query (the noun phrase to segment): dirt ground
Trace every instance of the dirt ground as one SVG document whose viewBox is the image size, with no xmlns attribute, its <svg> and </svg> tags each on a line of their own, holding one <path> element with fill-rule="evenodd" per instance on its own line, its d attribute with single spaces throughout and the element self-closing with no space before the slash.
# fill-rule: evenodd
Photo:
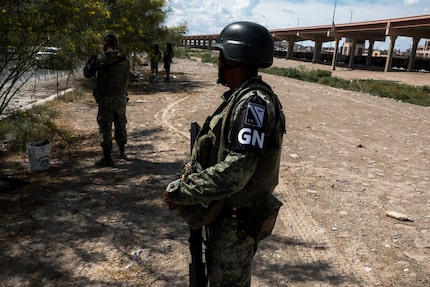
<svg viewBox="0 0 430 287">
<path fill-rule="evenodd" d="M 0 163 L 0 270 L 0 286 L 188 286 L 188 227 L 175 213 L 168 210 L 162 200 L 162 193 L 167 183 L 176 178 L 189 152 L 189 125 L 191 121 L 202 122 L 220 102 L 219 95 L 226 89 L 216 84 L 216 67 L 190 60 L 174 59 L 171 83 L 164 83 L 160 77 L 153 83 L 133 83 L 129 92 L 130 99 L 127 112 L 129 141 L 127 148 L 129 161 L 119 160 L 115 155 L 116 167 L 100 168 L 93 165 L 101 156 L 95 118 L 97 107 L 90 94 L 78 101 L 67 103 L 54 100 L 51 104 L 62 112 L 58 122 L 71 130 L 76 142 L 68 146 L 52 146 L 51 167 L 47 171 L 29 172 L 27 155 L 3 156 Z M 430 284 L 430 109 L 392 100 L 264 74 L 263 78 L 272 86 L 282 102 L 287 118 L 287 133 L 284 140 L 280 181 L 275 193 L 284 202 L 273 235 L 261 242 L 253 267 L 252 287 L 275 286 L 381 286 L 424 287 Z M 346 78 L 383 78 L 415 84 L 429 83 L 430 74 L 404 73 L 384 73 L 338 68 L 333 75 Z M 331 67 L 276 58 L 275 65 L 305 66 L 327 69 Z M 405 214 L 410 219 L 405 221 L 386 216 L 387 210 Z"/>
</svg>

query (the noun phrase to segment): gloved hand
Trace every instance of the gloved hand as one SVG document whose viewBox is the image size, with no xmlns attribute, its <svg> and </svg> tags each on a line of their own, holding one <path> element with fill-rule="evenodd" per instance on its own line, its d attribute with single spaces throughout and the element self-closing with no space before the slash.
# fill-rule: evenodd
<svg viewBox="0 0 430 287">
<path fill-rule="evenodd" d="M 180 177 L 182 180 L 186 180 L 190 174 L 195 173 L 201 172 L 203 170 L 200 164 L 196 161 L 192 161 L 184 164 L 182 171 L 182 173 Z"/>
<path fill-rule="evenodd" d="M 95 63 L 97 59 L 97 55 L 92 55 L 88 61 L 87 61 L 85 66 L 84 69 L 84 75 L 86 78 L 90 78 L 95 76 L 96 72 L 96 70 Z"/>
<path fill-rule="evenodd" d="M 169 210 L 175 210 L 177 206 L 169 197 L 169 193 L 166 191 L 164 191 L 163 194 L 164 201 L 167 203 Z"/>
<path fill-rule="evenodd" d="M 191 163 L 192 162 L 187 162 L 189 163 L 185 163 L 182 170 L 180 177 L 180 179 L 185 180 L 186 180 L 189 174 L 193 173 L 193 169 Z"/>
<path fill-rule="evenodd" d="M 180 184 L 181 180 L 179 179 L 176 180 L 168 184 L 165 191 L 163 192 L 163 196 L 164 200 L 167 204 L 170 210 L 172 210 L 176 209 L 177 206 L 170 197 L 170 193 L 177 191 L 180 189 Z"/>
</svg>

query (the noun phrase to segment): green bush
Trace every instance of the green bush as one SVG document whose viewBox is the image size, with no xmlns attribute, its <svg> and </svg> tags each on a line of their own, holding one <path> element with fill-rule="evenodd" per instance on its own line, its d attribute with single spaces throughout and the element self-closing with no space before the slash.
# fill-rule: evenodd
<svg viewBox="0 0 430 287">
<path fill-rule="evenodd" d="M 207 63 L 216 63 L 218 58 L 218 56 L 215 57 L 211 52 L 207 52 L 205 53 L 201 56 L 202 62 Z"/>
<path fill-rule="evenodd" d="M 12 114 L 6 118 L 0 119 L 0 140 L 7 143 L 7 151 L 14 152 L 20 152 L 25 151 L 27 143 L 33 141 L 42 141 L 47 140 L 52 141 L 55 139 L 60 138 L 67 141 L 71 139 L 71 136 L 66 132 L 60 129 L 53 120 L 58 116 L 58 112 L 48 106 L 40 105 L 26 111 L 19 111 Z"/>
<path fill-rule="evenodd" d="M 320 78 L 317 83 L 333 87 L 344 89 L 348 89 L 350 86 L 350 81 L 335 77 L 322 77 L 324 78 Z"/>
<path fill-rule="evenodd" d="M 85 94 L 85 92 L 91 92 L 93 87 L 96 85 L 91 84 L 90 85 L 91 81 L 84 81 L 80 86 L 76 88 L 72 91 L 64 94 L 64 95 L 58 97 L 58 100 L 65 102 L 74 102 L 82 98 Z"/>
<path fill-rule="evenodd" d="M 317 70 L 303 71 L 301 72 L 303 76 L 302 77 L 305 81 L 314 82 L 318 82 L 320 79 L 328 77 L 331 77 L 331 73 L 332 72 L 323 70 L 315 69 Z"/>
<path fill-rule="evenodd" d="M 376 96 L 391 98 L 401 101 L 413 104 L 425 106 L 430 106 L 430 86 L 415 86 L 388 81 L 374 80 L 348 80 L 332 77 L 330 71 L 316 69 L 312 70 L 306 70 L 304 66 L 300 66 L 297 68 L 285 68 L 273 67 L 262 71 L 277 75 L 320 84 L 342 89 L 366 93 Z"/>
<path fill-rule="evenodd" d="M 187 47 L 178 47 L 177 49 L 178 53 L 176 54 L 175 54 L 178 58 L 182 58 L 189 59 L 193 57 L 195 58 L 199 58 L 205 63 L 216 63 L 218 58 L 218 53 L 214 54 L 214 50 L 195 49 Z"/>
<path fill-rule="evenodd" d="M 191 48 L 187 47 L 177 47 L 175 50 L 175 57 L 186 59 L 190 59 L 191 55 L 190 57 L 191 52 Z"/>
</svg>

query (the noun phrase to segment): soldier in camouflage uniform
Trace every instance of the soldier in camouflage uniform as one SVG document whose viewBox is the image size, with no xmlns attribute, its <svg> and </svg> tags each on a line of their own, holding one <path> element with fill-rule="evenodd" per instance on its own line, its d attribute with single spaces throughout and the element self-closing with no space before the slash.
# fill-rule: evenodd
<svg viewBox="0 0 430 287">
<path fill-rule="evenodd" d="M 164 193 L 164 198 L 170 209 L 180 209 L 185 206 L 204 205 L 213 202 L 220 202 L 222 206 L 220 211 L 206 226 L 208 233 L 207 251 L 209 255 L 207 260 L 209 283 L 210 287 L 250 286 L 252 261 L 257 248 L 257 240 L 245 232 L 243 223 L 257 196 L 261 193 L 272 193 L 278 182 L 279 167 L 282 141 L 285 130 L 285 119 L 279 100 L 270 87 L 258 75 L 258 69 L 271 66 L 273 62 L 274 43 L 271 34 L 261 25 L 249 22 L 235 22 L 225 27 L 213 47 L 220 51 L 218 62 L 218 82 L 230 89 L 223 94 L 223 102 L 213 115 L 206 120 L 194 145 L 190 163 L 186 164 L 181 178 L 169 184 Z"/>
<path fill-rule="evenodd" d="M 127 91 L 130 71 L 130 64 L 126 57 L 118 51 L 118 44 L 115 36 L 110 34 L 104 37 L 104 47 L 105 55 L 100 59 L 93 55 L 84 68 L 84 76 L 89 79 L 97 74 L 97 87 L 92 91 L 98 105 L 98 110 L 97 121 L 99 126 L 101 137 L 101 146 L 103 150 L 103 158 L 96 163 L 100 166 L 113 166 L 113 161 L 111 156 L 112 144 L 112 123 L 115 127 L 114 138 L 119 147 L 120 153 L 120 158 L 125 159 L 125 144 L 127 143 L 126 122 L 127 122 L 126 115 Z"/>
<path fill-rule="evenodd" d="M 168 82 L 169 82 L 170 78 L 170 69 L 173 57 L 174 57 L 172 45 L 171 43 L 167 43 L 166 45 L 166 49 L 163 54 L 163 60 L 165 72 L 165 81 Z"/>
</svg>

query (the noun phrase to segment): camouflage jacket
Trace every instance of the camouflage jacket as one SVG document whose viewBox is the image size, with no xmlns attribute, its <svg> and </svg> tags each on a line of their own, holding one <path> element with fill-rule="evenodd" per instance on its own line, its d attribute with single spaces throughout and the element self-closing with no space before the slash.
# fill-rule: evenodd
<svg viewBox="0 0 430 287">
<path fill-rule="evenodd" d="M 101 96 L 101 103 L 106 104 L 116 104 L 120 105 L 126 103 L 126 96 L 130 73 L 130 64 L 126 57 L 118 51 L 105 52 L 104 57 L 94 60 L 91 69 L 94 72 L 88 71 L 85 70 L 86 68 L 88 70 L 87 65 L 84 70 L 84 76 L 88 77 L 97 72 L 97 89 Z"/>
<path fill-rule="evenodd" d="M 252 207 L 255 198 L 259 192 L 272 192 L 278 182 L 280 158 L 282 141 L 285 130 L 285 119 L 280 102 L 269 86 L 262 81 L 259 76 L 248 81 L 233 93 L 229 92 L 224 94 L 224 101 L 211 117 L 207 119 L 194 145 L 189 165 L 195 167 L 190 173 L 186 172 L 180 179 L 170 183 L 166 189 L 171 200 L 178 205 L 185 205 L 204 204 L 225 198 L 225 204 L 237 207 Z"/>
</svg>

